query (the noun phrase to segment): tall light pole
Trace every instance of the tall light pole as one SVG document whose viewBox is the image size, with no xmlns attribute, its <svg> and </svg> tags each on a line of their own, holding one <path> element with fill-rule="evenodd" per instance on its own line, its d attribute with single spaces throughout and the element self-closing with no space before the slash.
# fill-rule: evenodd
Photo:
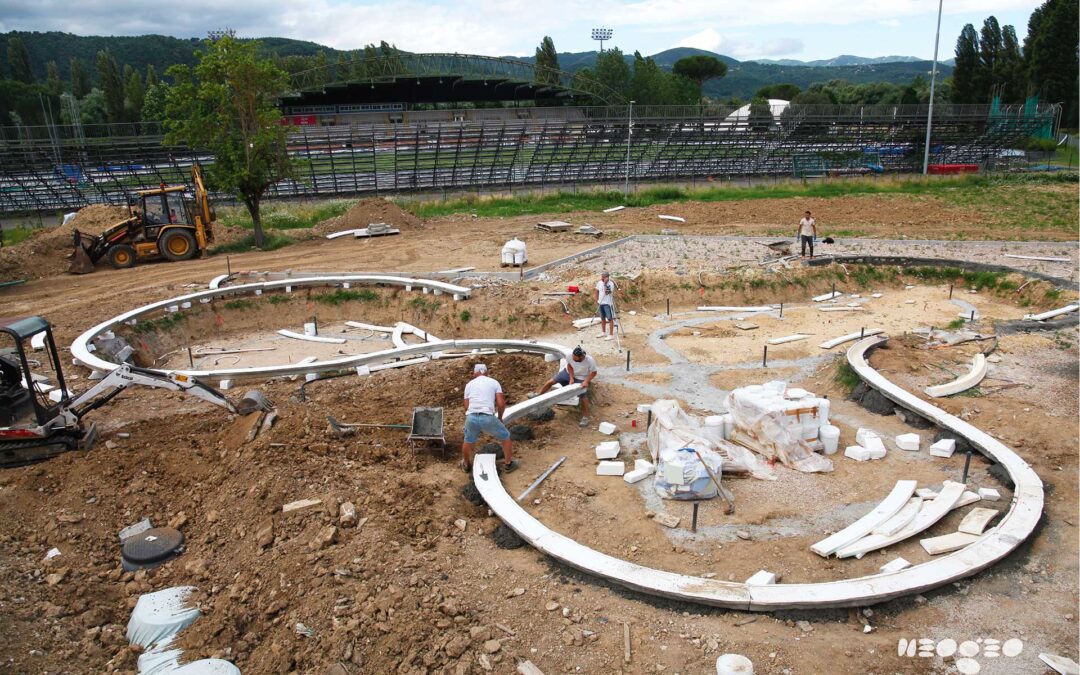
<svg viewBox="0 0 1080 675">
<path fill-rule="evenodd" d="M 624 188 L 624 201 L 628 196 L 629 185 L 630 167 L 631 136 L 632 134 L 632 107 L 635 101 L 629 101 L 628 116 L 627 141 L 626 144 L 626 162 Z"/>
<path fill-rule="evenodd" d="M 934 97 L 937 69 L 941 19 L 942 15 L 943 0 L 939 0 L 939 4 L 932 71 L 931 77 L 930 94 L 926 132 L 922 173 L 925 175 L 928 173 L 928 167 Z"/>
<path fill-rule="evenodd" d="M 594 28 L 591 32 L 592 39 L 600 42 L 600 51 L 603 52 L 603 42 L 612 38 L 613 33 L 613 29 L 607 28 Z"/>
</svg>

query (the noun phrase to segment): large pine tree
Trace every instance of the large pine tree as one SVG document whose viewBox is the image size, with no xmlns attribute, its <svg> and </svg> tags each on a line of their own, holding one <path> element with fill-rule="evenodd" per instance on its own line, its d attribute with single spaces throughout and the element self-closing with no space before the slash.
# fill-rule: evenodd
<svg viewBox="0 0 1080 675">
<path fill-rule="evenodd" d="M 953 103 L 971 103 L 982 102 L 980 77 L 979 42 L 976 32 L 972 24 L 965 24 L 957 41 L 955 52 L 955 63 L 953 75 Z"/>
<path fill-rule="evenodd" d="M 1063 103 L 1062 125 L 1073 129 L 1078 126 L 1078 64 L 1077 59 L 1078 37 L 1078 15 L 1080 11 L 1076 0 L 1049 0 L 1034 11 L 1029 21 L 1028 34 L 1024 44 L 1024 56 L 1027 68 L 1028 87 L 1031 93 L 1039 93 L 1043 102 Z"/>
</svg>

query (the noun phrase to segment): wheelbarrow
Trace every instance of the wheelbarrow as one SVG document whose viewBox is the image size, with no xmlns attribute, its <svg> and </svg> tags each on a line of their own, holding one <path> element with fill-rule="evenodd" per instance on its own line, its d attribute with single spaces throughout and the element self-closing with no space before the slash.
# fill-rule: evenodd
<svg viewBox="0 0 1080 675">
<path fill-rule="evenodd" d="M 442 457 L 446 455 L 446 445 L 444 433 L 444 419 L 442 407 L 414 407 L 412 417 L 411 428 L 406 440 L 408 445 L 416 452 L 422 447 L 437 447 Z"/>
</svg>

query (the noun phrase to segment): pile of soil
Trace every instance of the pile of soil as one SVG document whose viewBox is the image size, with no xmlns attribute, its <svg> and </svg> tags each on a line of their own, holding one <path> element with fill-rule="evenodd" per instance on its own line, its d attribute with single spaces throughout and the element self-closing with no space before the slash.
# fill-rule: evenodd
<svg viewBox="0 0 1080 675">
<path fill-rule="evenodd" d="M 316 225 L 313 230 L 319 234 L 324 235 L 352 229 L 364 228 L 373 223 L 385 223 L 397 229 L 406 230 L 423 229 L 423 223 L 418 217 L 402 209 L 394 203 L 388 200 L 379 198 L 370 198 L 361 200 L 342 215 L 328 219 Z"/>
<path fill-rule="evenodd" d="M 68 224 L 42 229 L 23 242 L 0 250 L 0 279 L 6 280 L 43 278 L 63 273 L 67 268 L 73 245 L 73 234 L 76 229 L 86 235 L 93 236 L 98 235 L 130 215 L 126 207 L 97 204 L 82 208 Z"/>
</svg>

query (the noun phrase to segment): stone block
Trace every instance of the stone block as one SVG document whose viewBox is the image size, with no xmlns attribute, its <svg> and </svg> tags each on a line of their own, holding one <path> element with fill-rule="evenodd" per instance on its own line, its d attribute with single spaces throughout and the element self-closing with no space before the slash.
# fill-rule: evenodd
<svg viewBox="0 0 1080 675">
<path fill-rule="evenodd" d="M 304 499 L 288 503 L 282 506 L 282 513 L 290 513 L 305 510 L 322 504 L 322 499 Z"/>
<path fill-rule="evenodd" d="M 776 574 L 764 570 L 760 570 L 746 580 L 746 585 L 772 585 L 776 583 Z"/>
<path fill-rule="evenodd" d="M 958 529 L 959 532 L 975 535 L 982 535 L 989 523 L 1000 513 L 999 510 L 980 507 L 976 507 L 966 514 L 959 524 Z"/>
<path fill-rule="evenodd" d="M 878 434 L 870 429 L 862 428 L 858 428 L 856 435 L 856 443 L 861 446 L 867 447 L 867 439 L 872 437 L 874 438 L 878 438 Z"/>
<path fill-rule="evenodd" d="M 598 428 L 599 432 L 606 435 L 611 435 L 617 431 L 617 427 L 613 424 L 608 422 L 601 422 Z"/>
<path fill-rule="evenodd" d="M 622 461 L 601 461 L 597 466 L 596 471 L 596 475 L 603 476 L 623 476 L 625 472 L 625 467 Z"/>
<path fill-rule="evenodd" d="M 908 568 L 912 564 L 902 557 L 899 557 L 880 567 L 880 571 L 883 573 L 887 573 L 896 572 Z"/>
<path fill-rule="evenodd" d="M 910 433 L 906 434 L 900 434 L 895 437 L 895 441 L 898 448 L 905 451 L 918 451 L 920 448 L 921 440 L 919 434 Z"/>
<path fill-rule="evenodd" d="M 936 457 L 948 458 L 952 456 L 955 451 L 956 445 L 955 439 L 942 439 L 930 445 L 929 454 Z"/>
<path fill-rule="evenodd" d="M 920 540 L 920 544 L 929 555 L 936 555 L 955 551 L 965 547 L 976 541 L 979 537 L 975 535 L 959 532 L 955 532 L 946 535 L 924 539 Z"/>
<path fill-rule="evenodd" d="M 619 441 L 609 441 L 598 444 L 595 449 L 596 460 L 607 460 L 614 459 L 620 453 L 620 445 Z"/>
<path fill-rule="evenodd" d="M 870 451 L 859 445 L 849 446 L 844 450 L 844 456 L 857 461 L 866 461 L 871 460 Z"/>
<path fill-rule="evenodd" d="M 635 469 L 635 470 L 628 472 L 623 475 L 624 481 L 630 484 L 638 482 L 653 474 L 653 470 L 645 470 Z"/>
<path fill-rule="evenodd" d="M 979 488 L 978 494 L 981 499 L 988 501 L 1000 501 L 1001 496 L 998 490 L 991 488 Z"/>
</svg>

